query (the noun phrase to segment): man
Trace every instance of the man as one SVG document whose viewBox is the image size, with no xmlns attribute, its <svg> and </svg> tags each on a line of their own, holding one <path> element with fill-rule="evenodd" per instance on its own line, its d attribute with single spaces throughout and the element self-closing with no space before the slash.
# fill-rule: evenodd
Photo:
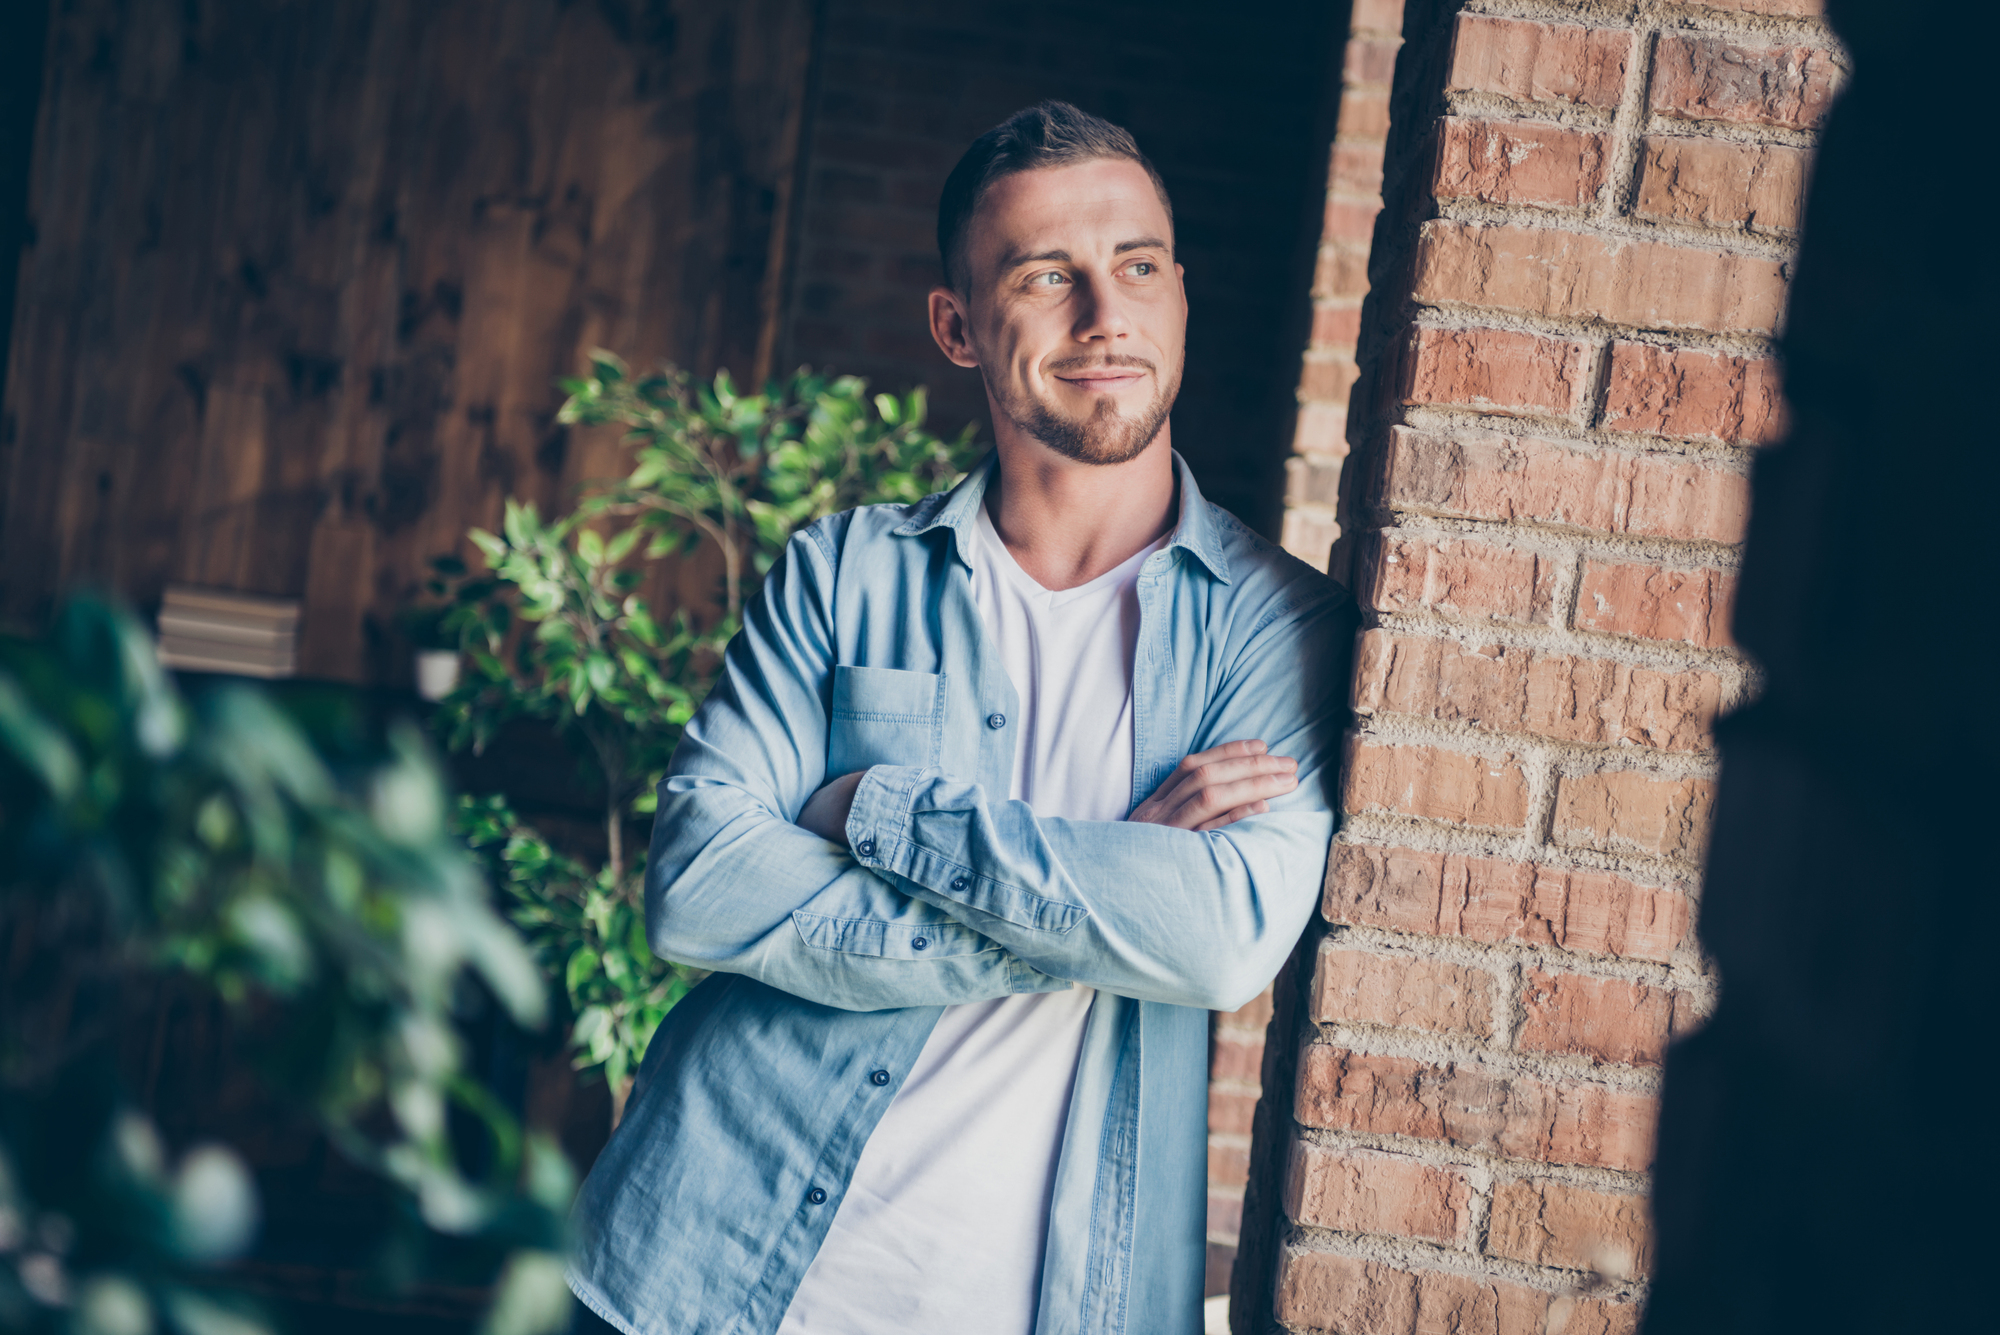
<svg viewBox="0 0 2000 1335">
<path fill-rule="evenodd" d="M 637 1335 L 1030 1335 L 1198 1332 L 1204 1245 L 1207 1015 L 1251 999 L 1280 966 L 1312 912 L 1325 859 L 1352 618 L 1345 592 L 1203 501 L 1169 441 L 1187 311 L 1164 186 L 1126 132 L 1059 102 L 1020 112 L 975 143 L 946 182 L 938 226 L 946 282 L 930 294 L 931 331 L 948 358 L 982 373 L 995 422 L 996 451 L 948 495 L 832 516 L 794 538 L 730 648 L 723 678 L 687 733 L 661 790 L 647 885 L 650 938 L 660 954 L 718 971 L 670 1014 L 647 1053 L 628 1112 L 580 1194 L 572 1288 L 603 1320 Z"/>
</svg>

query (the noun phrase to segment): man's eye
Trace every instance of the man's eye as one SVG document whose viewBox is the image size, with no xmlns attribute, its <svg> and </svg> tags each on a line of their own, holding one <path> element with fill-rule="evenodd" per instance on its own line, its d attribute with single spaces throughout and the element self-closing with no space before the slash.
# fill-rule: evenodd
<svg viewBox="0 0 2000 1335">
<path fill-rule="evenodd" d="M 1136 276 L 1152 276 L 1157 270 L 1156 266 L 1149 262 L 1140 261 L 1131 266 L 1127 271 Z"/>
<path fill-rule="evenodd" d="M 1037 275 L 1029 281 L 1034 284 L 1053 286 L 1063 284 L 1068 282 L 1067 276 L 1057 271 L 1049 271 Z"/>
</svg>

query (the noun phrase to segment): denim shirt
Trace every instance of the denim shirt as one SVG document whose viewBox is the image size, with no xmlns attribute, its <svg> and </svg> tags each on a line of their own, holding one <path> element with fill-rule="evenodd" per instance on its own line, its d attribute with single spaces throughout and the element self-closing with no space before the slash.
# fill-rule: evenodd
<svg viewBox="0 0 2000 1335">
<path fill-rule="evenodd" d="M 1007 797 L 1018 731 L 1016 691 L 987 639 L 968 576 L 972 529 L 994 463 L 990 458 L 953 490 L 910 506 L 869 506 L 821 520 L 793 537 L 728 649 L 721 679 L 688 728 L 661 789 L 646 882 L 648 938 L 658 955 L 716 971 L 668 1014 L 644 1058 L 624 1118 L 584 1184 L 576 1208 L 571 1288 L 613 1326 L 640 1335 L 768 1335 L 776 1329 L 832 1221 L 862 1149 L 946 1006 L 1085 984 L 1099 990 L 1084 1035 L 1050 1210 L 1036 1331 L 1041 1335 L 1198 1333 L 1205 1251 L 1207 1011 L 1244 1005 L 1275 975 L 1313 911 L 1328 850 L 1354 620 L 1347 592 L 1203 500 L 1177 455 L 1180 506 L 1176 531 L 1139 574 L 1131 804 L 1149 795 L 1188 753 L 1247 737 L 1298 760 L 1298 787 L 1262 813 L 1206 834 L 1151 824 L 1050 819 Z M 841 848 L 791 823 L 825 780 L 864 769 Z"/>
</svg>

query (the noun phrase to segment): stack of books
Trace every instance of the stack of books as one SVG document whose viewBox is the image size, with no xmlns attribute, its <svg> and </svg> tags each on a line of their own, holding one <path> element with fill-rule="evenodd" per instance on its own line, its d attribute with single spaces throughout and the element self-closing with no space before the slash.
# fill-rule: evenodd
<svg viewBox="0 0 2000 1335">
<path fill-rule="evenodd" d="M 158 620 L 160 662 L 168 668 L 269 678 L 289 677 L 295 673 L 300 607 L 298 601 L 268 598 L 228 591 L 168 586 Z"/>
</svg>

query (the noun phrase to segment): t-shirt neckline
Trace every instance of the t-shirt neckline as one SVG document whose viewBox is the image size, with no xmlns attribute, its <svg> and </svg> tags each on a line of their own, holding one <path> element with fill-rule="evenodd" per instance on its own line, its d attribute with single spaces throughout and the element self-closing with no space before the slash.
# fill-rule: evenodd
<svg viewBox="0 0 2000 1335">
<path fill-rule="evenodd" d="M 1171 538 L 1171 531 L 1156 539 L 1115 567 L 1085 583 L 1066 590 L 1051 590 L 1043 586 L 1021 567 L 998 533 L 986 506 L 983 502 L 977 506 L 977 523 L 981 537 L 981 544 L 999 565 L 1004 577 L 1026 595 L 1046 600 L 1048 606 L 1057 606 L 1122 586 L 1136 578 L 1139 568 L 1148 557 L 1165 546 Z"/>
</svg>

